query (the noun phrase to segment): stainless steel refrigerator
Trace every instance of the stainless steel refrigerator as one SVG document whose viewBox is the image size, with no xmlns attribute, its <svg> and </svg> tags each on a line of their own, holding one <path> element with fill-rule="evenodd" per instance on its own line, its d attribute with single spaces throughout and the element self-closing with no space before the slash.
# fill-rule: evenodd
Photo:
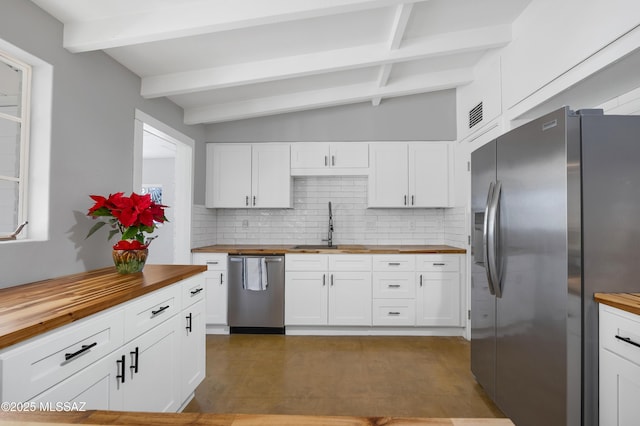
<svg viewBox="0 0 640 426">
<path fill-rule="evenodd" d="M 517 425 L 598 425 L 598 316 L 592 293 L 640 291 L 640 128 L 640 116 L 604 116 L 601 110 L 572 111 L 565 107 L 511 131 L 472 152 L 472 214 L 471 369 L 477 380 L 498 406 Z"/>
</svg>

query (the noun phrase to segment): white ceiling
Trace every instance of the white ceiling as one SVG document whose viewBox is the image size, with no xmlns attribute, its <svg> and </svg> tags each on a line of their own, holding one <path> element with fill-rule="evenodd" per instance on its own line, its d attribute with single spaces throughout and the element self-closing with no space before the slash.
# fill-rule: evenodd
<svg viewBox="0 0 640 426">
<path fill-rule="evenodd" d="M 371 102 L 372 109 L 387 98 L 455 88 L 473 81 L 474 64 L 489 50 L 507 45 L 512 39 L 511 25 L 531 0 L 180 0 L 31 0 L 64 24 L 64 46 L 71 52 L 102 50 L 142 78 L 141 95 L 146 98 L 167 97 L 185 109 L 184 120 L 187 124 L 220 122 L 360 102 Z"/>
</svg>

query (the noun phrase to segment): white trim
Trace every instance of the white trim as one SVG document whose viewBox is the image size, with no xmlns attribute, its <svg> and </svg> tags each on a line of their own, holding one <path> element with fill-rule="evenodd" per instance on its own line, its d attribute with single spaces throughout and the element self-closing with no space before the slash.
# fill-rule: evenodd
<svg viewBox="0 0 640 426">
<path fill-rule="evenodd" d="M 189 137 L 136 108 L 134 124 L 134 139 L 133 190 L 140 191 L 142 187 L 142 159 L 143 133 L 146 125 L 153 127 L 160 136 L 176 145 L 175 172 L 175 205 L 171 207 L 174 213 L 174 228 L 175 232 L 173 261 L 177 264 L 191 264 L 191 237 L 194 170 L 194 151 L 195 141 Z"/>
</svg>

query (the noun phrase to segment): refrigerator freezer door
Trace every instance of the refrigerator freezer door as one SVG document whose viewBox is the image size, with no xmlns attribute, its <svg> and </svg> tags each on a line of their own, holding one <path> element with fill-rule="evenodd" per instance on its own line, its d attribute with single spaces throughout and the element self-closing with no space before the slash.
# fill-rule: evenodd
<svg viewBox="0 0 640 426">
<path fill-rule="evenodd" d="M 481 147 L 472 153 L 472 241 L 471 294 L 471 369 L 477 380 L 491 398 L 495 400 L 496 355 L 495 326 L 496 300 L 489 282 L 489 272 L 487 267 L 486 242 L 487 203 L 490 201 L 496 172 L 496 145 L 494 141 Z"/>
<path fill-rule="evenodd" d="M 512 421 L 519 426 L 536 425 L 565 425 L 567 421 L 566 402 L 567 320 L 567 180 L 566 143 L 566 110 L 562 109 L 512 131 L 497 139 L 497 179 L 503 185 L 500 206 L 500 240 L 501 254 L 497 259 L 502 271 L 502 297 L 497 299 L 497 330 L 496 353 L 498 364 L 496 372 L 496 403 Z"/>
</svg>

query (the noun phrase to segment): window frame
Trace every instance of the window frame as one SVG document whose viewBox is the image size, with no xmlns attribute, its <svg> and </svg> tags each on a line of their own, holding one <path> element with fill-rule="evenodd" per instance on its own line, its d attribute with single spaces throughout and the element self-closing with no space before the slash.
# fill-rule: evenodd
<svg viewBox="0 0 640 426">
<path fill-rule="evenodd" d="M 21 224 L 27 221 L 28 216 L 29 184 L 30 143 L 31 89 L 33 73 L 32 66 L 24 62 L 4 51 L 0 50 L 0 61 L 10 66 L 17 68 L 22 72 L 20 116 L 14 116 L 0 112 L 0 117 L 19 124 L 20 130 L 20 153 L 19 170 L 17 178 L 9 176 L 0 176 L 0 180 L 18 183 L 18 203 L 17 222 L 16 227 Z M 22 232 L 15 238 L 20 239 L 24 239 L 28 233 Z M 0 238 L 5 236 L 4 231 L 0 231 Z M 11 232 L 14 230 L 7 230 Z"/>
</svg>

